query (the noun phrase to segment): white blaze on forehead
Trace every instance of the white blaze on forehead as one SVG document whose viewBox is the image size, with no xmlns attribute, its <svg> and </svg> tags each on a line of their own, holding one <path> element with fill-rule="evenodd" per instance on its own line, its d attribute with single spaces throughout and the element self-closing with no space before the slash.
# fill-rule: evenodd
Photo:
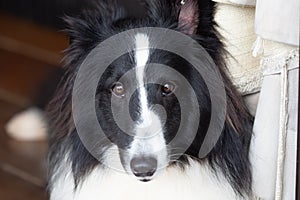
<svg viewBox="0 0 300 200">
<path fill-rule="evenodd" d="M 136 50 L 135 55 L 137 67 L 141 67 L 143 68 L 147 62 L 149 58 L 149 39 L 147 35 L 138 33 L 135 37 Z"/>
<path fill-rule="evenodd" d="M 144 81 L 145 67 L 149 58 L 149 39 L 147 35 L 139 33 L 135 37 L 136 51 L 135 51 L 136 71 L 136 75 L 138 83 L 140 89 L 139 91 L 139 95 L 141 106 L 140 104 L 141 112 L 141 119 L 143 124 L 146 125 L 143 123 L 149 124 L 151 121 L 150 115 L 148 107 L 147 95 Z"/>
<path fill-rule="evenodd" d="M 136 72 L 136 76 L 138 84 L 139 92 L 140 112 L 141 118 L 136 128 L 136 134 L 130 148 L 130 157 L 142 155 L 150 155 L 155 156 L 158 162 L 158 168 L 162 168 L 168 161 L 167 155 L 166 144 L 163 133 L 163 129 L 162 124 L 160 117 L 149 108 L 147 93 L 145 82 L 146 78 L 145 75 L 145 71 L 146 65 L 149 59 L 150 53 L 149 37 L 145 34 L 138 33 L 135 37 L 135 43 L 136 51 L 135 49 Z"/>
</svg>

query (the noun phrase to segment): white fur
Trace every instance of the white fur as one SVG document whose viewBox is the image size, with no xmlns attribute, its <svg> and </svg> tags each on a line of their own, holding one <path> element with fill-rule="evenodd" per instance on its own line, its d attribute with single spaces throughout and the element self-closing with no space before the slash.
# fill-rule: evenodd
<svg viewBox="0 0 300 200">
<path fill-rule="evenodd" d="M 53 183 L 55 187 L 52 191 L 50 200 L 197 200 L 201 199 L 206 200 L 231 200 L 242 199 L 235 195 L 233 190 L 223 176 L 216 177 L 214 173 L 208 168 L 207 164 L 200 164 L 197 162 L 190 160 L 191 164 L 184 172 L 178 167 L 171 167 L 166 169 L 158 176 L 150 182 L 141 182 L 131 177 L 126 174 L 117 172 L 113 170 L 98 168 L 92 171 L 92 172 L 77 190 L 73 192 L 74 183 L 69 164 L 61 165 L 62 172 L 59 173 L 57 180 Z"/>
<path fill-rule="evenodd" d="M 17 140 L 25 141 L 29 141 L 44 140 L 47 138 L 47 125 L 45 121 L 44 120 L 44 115 L 43 111 L 42 111 L 37 108 L 31 108 L 15 115 L 7 124 L 5 128 L 6 131 L 9 136 Z"/>
<path fill-rule="evenodd" d="M 150 122 L 151 124 L 151 119 L 148 107 L 147 95 L 145 86 L 144 82 L 145 66 L 146 65 L 149 58 L 149 39 L 147 35 L 143 34 L 137 34 L 135 39 L 136 45 L 135 57 L 136 63 L 136 76 L 140 90 L 139 95 L 141 105 L 140 106 L 141 110 L 142 122 L 145 126 L 149 126 Z"/>
<path fill-rule="evenodd" d="M 147 78 L 145 72 L 146 65 L 149 59 L 150 54 L 149 43 L 149 37 L 145 34 L 140 34 L 140 33 L 135 36 L 136 49 L 135 53 L 136 67 L 136 76 L 139 87 L 140 110 L 141 116 L 140 123 L 136 127 L 136 133 L 133 141 L 129 150 L 130 161 L 134 156 L 146 155 L 153 156 L 157 159 L 158 163 L 158 170 L 164 167 L 168 162 L 166 144 L 163 133 L 163 125 L 158 115 L 153 112 L 148 106 L 147 91 L 145 87 L 145 79 Z M 127 171 L 131 171 L 128 168 Z"/>
</svg>

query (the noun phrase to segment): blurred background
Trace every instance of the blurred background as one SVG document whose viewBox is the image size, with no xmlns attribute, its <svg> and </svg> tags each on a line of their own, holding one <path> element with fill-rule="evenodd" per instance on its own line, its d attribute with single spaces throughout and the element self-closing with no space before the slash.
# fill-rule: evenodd
<svg viewBox="0 0 300 200">
<path fill-rule="evenodd" d="M 23 142 L 9 138 L 5 132 L 4 126 L 12 116 L 33 104 L 46 77 L 53 73 L 62 66 L 60 62 L 63 56 L 62 52 L 68 45 L 68 39 L 66 35 L 60 31 L 64 26 L 62 16 L 67 15 L 76 15 L 82 7 L 86 5 L 84 0 L 0 0 L 0 200 L 16 200 L 23 199 L 38 200 L 48 199 L 45 189 L 46 185 L 46 162 L 47 144 L 45 141 L 35 142 Z"/>
<path fill-rule="evenodd" d="M 62 66 L 63 51 L 68 47 L 68 38 L 63 32 L 65 25 L 62 18 L 66 15 L 76 16 L 83 9 L 88 7 L 94 0 L 0 0 L 0 200 L 16 200 L 23 199 L 38 200 L 49 199 L 45 191 L 46 185 L 46 176 L 47 172 L 46 167 L 47 145 L 47 141 L 30 142 L 26 142 L 10 138 L 5 130 L 8 121 L 16 114 L 23 111 L 47 98 L 47 91 L 40 92 L 47 89 L 47 78 L 55 76 Z M 127 0 L 125 6 L 132 6 L 134 1 L 132 0 Z"/>
</svg>

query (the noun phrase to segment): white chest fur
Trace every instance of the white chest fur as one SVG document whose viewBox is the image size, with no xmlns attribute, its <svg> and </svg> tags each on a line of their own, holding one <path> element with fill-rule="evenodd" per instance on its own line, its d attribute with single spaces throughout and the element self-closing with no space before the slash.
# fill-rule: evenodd
<svg viewBox="0 0 300 200">
<path fill-rule="evenodd" d="M 78 189 L 74 192 L 73 188 L 74 186 L 73 179 L 69 171 L 62 172 L 57 180 L 52 184 L 53 188 L 51 192 L 51 200 L 195 200 L 233 200 L 238 199 L 227 181 L 221 175 L 217 178 L 211 170 L 205 165 L 201 165 L 196 162 L 192 162 L 190 167 L 183 171 L 179 168 L 175 167 L 167 169 L 152 181 L 145 183 L 139 181 L 125 174 L 116 172 L 111 170 L 95 169 L 87 178 Z"/>
</svg>

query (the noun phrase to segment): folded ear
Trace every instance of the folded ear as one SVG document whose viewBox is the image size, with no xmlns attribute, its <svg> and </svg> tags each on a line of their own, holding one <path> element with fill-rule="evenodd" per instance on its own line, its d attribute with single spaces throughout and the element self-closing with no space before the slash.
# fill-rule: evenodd
<svg viewBox="0 0 300 200">
<path fill-rule="evenodd" d="M 181 0 L 180 4 L 181 4 L 180 10 L 179 12 L 178 25 L 180 29 L 182 29 L 183 32 L 187 34 L 195 34 L 197 31 L 198 26 L 199 22 L 199 9 L 198 0 Z"/>
<path fill-rule="evenodd" d="M 65 30 L 73 40 L 71 42 L 74 40 L 84 41 L 90 38 L 87 36 L 92 36 L 101 35 L 105 27 L 110 27 L 112 23 L 120 19 L 125 17 L 126 15 L 124 8 L 118 4 L 117 0 L 100 0 L 102 1 L 94 0 L 89 0 L 81 11 L 79 15 L 71 17 L 72 16 L 66 16 L 64 19 L 66 24 L 66 28 Z"/>
<path fill-rule="evenodd" d="M 69 35 L 70 39 L 70 43 L 69 47 L 66 52 L 65 63 L 67 65 L 76 63 L 80 63 L 79 61 L 83 60 L 86 55 L 95 47 L 102 41 L 112 35 L 109 31 L 112 24 L 116 21 L 125 17 L 126 14 L 123 8 L 117 4 L 117 0 L 90 0 L 87 4 L 80 14 L 80 15 L 73 17 L 67 16 L 64 18 L 66 25 L 65 32 Z"/>
<path fill-rule="evenodd" d="M 173 23 L 178 22 L 178 28 L 183 32 L 187 34 L 191 34 L 195 33 L 198 26 L 199 18 L 199 6 L 198 0 L 147 0 L 142 0 L 142 1 L 147 9 L 149 16 L 153 19 L 159 24 L 169 23 Z M 199 0 L 200 2 L 204 0 Z"/>
</svg>

